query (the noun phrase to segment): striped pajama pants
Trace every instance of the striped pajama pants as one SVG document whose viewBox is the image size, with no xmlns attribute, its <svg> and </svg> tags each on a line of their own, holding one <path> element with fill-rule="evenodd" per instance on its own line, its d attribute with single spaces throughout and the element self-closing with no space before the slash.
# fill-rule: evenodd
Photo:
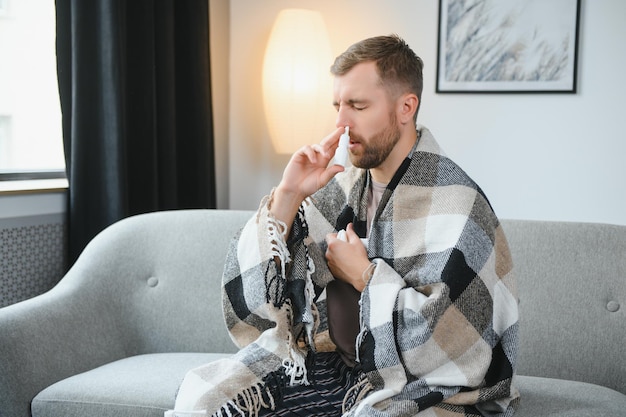
<svg viewBox="0 0 626 417">
<path fill-rule="evenodd" d="M 321 352 L 314 355 L 313 363 L 308 370 L 308 378 L 310 385 L 289 386 L 284 389 L 282 399 L 276 403 L 276 410 L 264 409 L 259 413 L 259 417 L 286 417 L 290 416 L 311 417 L 341 417 L 343 400 L 347 392 L 352 386 L 355 380 L 352 369 L 346 365 L 338 354 L 334 352 Z"/>
</svg>

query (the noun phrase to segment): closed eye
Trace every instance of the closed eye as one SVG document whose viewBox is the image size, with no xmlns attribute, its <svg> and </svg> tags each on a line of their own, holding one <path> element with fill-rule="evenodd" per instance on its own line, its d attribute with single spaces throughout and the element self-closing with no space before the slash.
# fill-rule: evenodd
<svg viewBox="0 0 626 417">
<path fill-rule="evenodd" d="M 353 109 L 357 111 L 361 111 L 366 109 L 367 107 L 366 103 L 362 101 L 353 100 L 349 100 L 346 104 L 347 104 Z M 337 113 L 340 109 L 340 104 L 334 101 L 333 105 Z"/>
<path fill-rule="evenodd" d="M 349 100 L 348 103 L 352 108 L 358 111 L 360 111 L 366 109 L 368 103 L 364 100 L 359 100 L 353 99 L 355 100 Z"/>
</svg>

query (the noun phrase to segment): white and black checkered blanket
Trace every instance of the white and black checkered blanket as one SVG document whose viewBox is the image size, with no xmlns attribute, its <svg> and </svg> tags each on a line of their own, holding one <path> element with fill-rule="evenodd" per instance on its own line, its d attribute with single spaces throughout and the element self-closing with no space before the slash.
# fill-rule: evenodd
<svg viewBox="0 0 626 417">
<path fill-rule="evenodd" d="M 485 195 L 463 170 L 445 156 L 428 129 L 418 126 L 419 141 L 415 150 L 408 156 L 385 191 L 370 230 L 368 256 L 378 265 L 361 298 L 361 331 L 357 340 L 360 378 L 345 399 L 345 416 L 512 416 L 520 397 L 512 382 L 516 366 L 518 327 L 518 302 L 509 249 L 502 228 Z M 306 357 L 311 350 L 324 351 L 335 349 L 328 335 L 324 286 L 333 279 L 324 259 L 326 235 L 353 223 L 358 234 L 365 234 L 369 173 L 352 167 L 335 178 L 303 204 L 288 239 L 283 235 L 284 227 L 271 217 L 271 198 L 264 199 L 259 210 L 232 242 L 224 272 L 223 301 L 226 323 L 232 338 L 242 349 L 232 357 L 190 371 L 180 387 L 176 409 L 206 409 L 209 416 L 256 415 L 261 408 L 272 408 L 283 384 L 307 384 Z"/>
</svg>

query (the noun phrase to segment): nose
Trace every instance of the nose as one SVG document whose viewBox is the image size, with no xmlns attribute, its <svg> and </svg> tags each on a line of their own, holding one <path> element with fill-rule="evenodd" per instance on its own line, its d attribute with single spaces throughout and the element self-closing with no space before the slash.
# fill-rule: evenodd
<svg viewBox="0 0 626 417">
<path fill-rule="evenodd" d="M 351 121 L 348 116 L 345 107 L 341 106 L 339 106 L 337 112 L 336 123 L 336 127 L 343 127 L 348 126 L 352 127 L 351 122 Z"/>
</svg>

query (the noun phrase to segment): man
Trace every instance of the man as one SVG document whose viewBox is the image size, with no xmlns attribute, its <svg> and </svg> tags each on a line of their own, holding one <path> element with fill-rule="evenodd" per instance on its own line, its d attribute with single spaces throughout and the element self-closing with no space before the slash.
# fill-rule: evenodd
<svg viewBox="0 0 626 417">
<path fill-rule="evenodd" d="M 423 416 L 512 416 L 520 397 L 512 384 L 516 364 L 518 319 L 517 300 L 509 250 L 500 224 L 482 191 L 461 169 L 444 155 L 428 129 L 415 124 L 422 93 L 422 61 L 398 36 L 381 36 L 360 41 L 338 57 L 332 67 L 337 129 L 318 144 L 303 147 L 292 156 L 277 187 L 261 203 L 259 210 L 232 243 L 224 272 L 224 313 L 233 340 L 242 348 L 234 357 L 193 370 L 186 376 L 177 399 L 177 409 L 205 409 L 208 415 Z M 351 168 L 330 164 L 345 126 L 349 131 Z M 345 228 L 346 240 L 338 239 L 337 232 Z"/>
</svg>

